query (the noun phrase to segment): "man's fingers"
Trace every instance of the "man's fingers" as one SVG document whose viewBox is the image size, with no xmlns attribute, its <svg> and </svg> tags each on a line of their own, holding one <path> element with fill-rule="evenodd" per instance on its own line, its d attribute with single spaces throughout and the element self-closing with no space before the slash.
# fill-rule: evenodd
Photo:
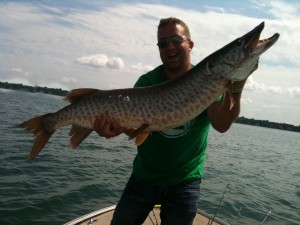
<svg viewBox="0 0 300 225">
<path fill-rule="evenodd" d="M 96 119 L 94 123 L 94 130 L 101 136 L 103 136 L 103 130 L 107 128 L 104 127 L 108 125 L 106 125 L 107 123 L 107 115 L 103 114 L 101 115 L 99 115 Z"/>
<path fill-rule="evenodd" d="M 100 136 L 108 138 L 114 137 L 124 132 L 125 128 L 121 127 L 120 125 L 116 123 L 112 123 L 107 120 L 107 116 L 108 117 L 106 114 L 102 114 L 97 117 L 94 123 L 94 129 L 99 135 Z"/>
</svg>

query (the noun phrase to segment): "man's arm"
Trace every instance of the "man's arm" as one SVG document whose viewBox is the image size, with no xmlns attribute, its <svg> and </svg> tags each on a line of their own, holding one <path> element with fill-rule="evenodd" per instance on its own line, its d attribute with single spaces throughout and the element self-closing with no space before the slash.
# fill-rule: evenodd
<svg viewBox="0 0 300 225">
<path fill-rule="evenodd" d="M 241 96 L 243 89 L 248 77 L 258 68 L 259 61 L 258 59 L 254 67 L 250 72 L 248 76 L 245 80 L 239 81 L 234 82 L 229 88 L 230 88 L 232 92 L 232 100 L 234 101 L 234 105 L 235 106 L 231 107 L 232 102 L 229 95 L 227 94 L 223 95 L 223 97 L 222 101 L 213 103 L 213 104 L 208 107 L 207 112 L 209 118 L 213 128 L 222 133 L 226 132 L 231 126 L 234 121 L 238 118 L 240 111 L 240 104 Z"/>
<path fill-rule="evenodd" d="M 225 99 L 223 99 L 219 102 L 216 102 L 209 106 L 208 110 L 207 108 L 207 113 L 213 128 L 222 133 L 227 131 L 235 120 L 238 118 L 240 111 L 240 106 L 241 92 L 239 93 L 234 93 L 233 92 L 232 97 L 235 103 L 232 109 L 231 106 L 231 102 L 230 98 L 228 94 L 223 95 Z"/>
</svg>

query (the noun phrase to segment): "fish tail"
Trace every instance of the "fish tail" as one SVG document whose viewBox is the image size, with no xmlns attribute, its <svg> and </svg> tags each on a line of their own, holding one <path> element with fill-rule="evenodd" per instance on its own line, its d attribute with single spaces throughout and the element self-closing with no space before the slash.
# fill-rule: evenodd
<svg viewBox="0 0 300 225">
<path fill-rule="evenodd" d="M 50 117 L 50 113 L 44 115 L 33 118 L 18 125 L 16 126 L 19 128 L 23 128 L 33 133 L 35 137 L 35 140 L 31 151 L 28 157 L 29 161 L 30 160 L 37 156 L 39 153 L 43 148 L 48 141 L 49 139 L 55 131 L 48 131 L 45 126 L 44 121 L 49 115 Z"/>
</svg>

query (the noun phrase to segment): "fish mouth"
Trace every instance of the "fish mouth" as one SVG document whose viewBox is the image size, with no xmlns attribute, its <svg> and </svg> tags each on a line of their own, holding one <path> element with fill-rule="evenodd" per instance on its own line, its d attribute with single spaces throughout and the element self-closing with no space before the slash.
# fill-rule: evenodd
<svg viewBox="0 0 300 225">
<path fill-rule="evenodd" d="M 258 41 L 254 47 L 253 51 L 259 52 L 259 54 L 261 54 L 273 45 L 278 40 L 280 35 L 278 34 L 280 33 L 275 33 L 274 35 L 269 38 L 261 40 Z"/>
<path fill-rule="evenodd" d="M 243 39 L 245 40 L 245 44 L 244 48 L 247 49 L 252 50 L 256 47 L 259 42 L 259 40 L 261 33 L 264 28 L 264 21 L 252 30 L 240 38 L 243 40 Z"/>
<path fill-rule="evenodd" d="M 264 28 L 264 22 L 263 22 L 260 24 L 252 30 L 243 36 L 242 35 L 241 40 L 244 40 L 245 45 L 244 46 L 245 50 L 247 50 L 251 52 L 261 54 L 273 45 L 278 39 L 280 35 L 278 34 L 280 33 L 275 33 L 274 35 L 269 38 L 261 40 L 259 39 L 262 31 Z"/>
</svg>

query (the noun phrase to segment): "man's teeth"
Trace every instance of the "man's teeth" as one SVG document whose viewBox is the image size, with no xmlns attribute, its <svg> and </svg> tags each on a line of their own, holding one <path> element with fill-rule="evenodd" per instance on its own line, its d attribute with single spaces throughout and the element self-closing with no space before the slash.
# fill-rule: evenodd
<svg viewBox="0 0 300 225">
<path fill-rule="evenodd" d="M 177 53 L 173 53 L 171 54 L 170 54 L 167 56 L 172 57 L 177 56 Z"/>
</svg>

